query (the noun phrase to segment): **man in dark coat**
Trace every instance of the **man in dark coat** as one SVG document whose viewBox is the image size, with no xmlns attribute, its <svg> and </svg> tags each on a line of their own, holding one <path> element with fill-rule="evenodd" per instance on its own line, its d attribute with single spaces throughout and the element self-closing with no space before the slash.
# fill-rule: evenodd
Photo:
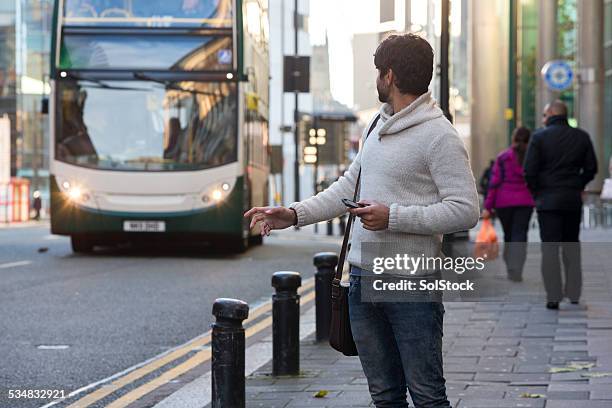
<svg viewBox="0 0 612 408">
<path fill-rule="evenodd" d="M 582 277 L 579 236 L 582 208 L 582 193 L 585 187 L 594 177 L 597 172 L 597 161 L 593 146 L 588 133 L 580 129 L 570 127 L 567 120 L 567 106 L 561 101 L 557 100 L 547 105 L 543 114 L 543 122 L 545 126 L 533 135 L 525 159 L 525 178 L 528 186 L 535 198 L 542 244 L 542 273 L 547 296 L 547 308 L 558 309 L 559 303 L 564 297 L 568 297 L 572 303 L 578 303 L 581 295 Z M 560 247 L 563 251 L 563 263 L 565 274 L 565 284 L 562 288 L 561 265 L 559 257 Z"/>
</svg>

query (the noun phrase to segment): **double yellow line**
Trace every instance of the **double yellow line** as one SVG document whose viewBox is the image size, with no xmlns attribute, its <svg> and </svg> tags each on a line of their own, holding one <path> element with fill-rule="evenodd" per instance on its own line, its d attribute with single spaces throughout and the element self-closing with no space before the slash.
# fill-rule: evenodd
<svg viewBox="0 0 612 408">
<path fill-rule="evenodd" d="M 197 349 L 209 345 L 211 338 L 211 331 L 193 340 L 165 355 L 123 376 L 109 384 L 103 385 L 96 390 L 71 404 L 66 408 L 86 408 L 118 390 L 149 374 Z M 211 348 L 206 348 L 194 354 L 187 360 L 148 382 L 132 390 L 109 404 L 106 408 L 123 408 L 142 397 L 210 359 L 211 355 Z M 272 324 L 272 315 L 260 321 L 245 329 L 245 337 L 248 338 L 260 332 Z M 245 326 L 271 310 L 273 304 L 269 301 L 253 310 L 248 318 L 243 322 Z M 301 295 L 314 287 L 314 279 L 310 278 L 297 290 Z M 301 303 L 305 304 L 314 299 L 316 293 L 312 290 L 301 297 Z"/>
</svg>

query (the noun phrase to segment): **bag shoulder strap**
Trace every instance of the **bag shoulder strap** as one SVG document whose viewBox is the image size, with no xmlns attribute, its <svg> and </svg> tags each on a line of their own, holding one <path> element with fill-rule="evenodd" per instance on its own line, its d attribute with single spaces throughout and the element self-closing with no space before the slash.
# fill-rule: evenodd
<svg viewBox="0 0 612 408">
<path fill-rule="evenodd" d="M 352 225 L 354 221 L 354 215 L 350 214 L 346 225 L 344 234 L 343 241 L 334 278 L 334 283 L 338 286 L 341 279 L 348 246 L 351 229 Z M 356 182 L 353 198 L 353 202 L 357 200 L 360 185 L 361 173 L 361 165 Z M 365 141 L 370 134 L 376 126 L 380 118 L 380 114 L 378 114 L 373 121 L 366 135 L 362 149 L 365 145 Z"/>
<path fill-rule="evenodd" d="M 503 183 L 505 179 L 505 161 L 500 158 L 496 159 L 496 163 L 499 169 L 500 173 L 500 180 L 494 185 L 492 185 L 488 188 L 495 189 L 499 187 L 503 184 Z"/>
</svg>

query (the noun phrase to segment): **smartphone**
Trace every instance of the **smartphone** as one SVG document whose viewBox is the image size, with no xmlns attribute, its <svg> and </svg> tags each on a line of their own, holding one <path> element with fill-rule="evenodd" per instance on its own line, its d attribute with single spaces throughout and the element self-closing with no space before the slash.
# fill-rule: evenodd
<svg viewBox="0 0 612 408">
<path fill-rule="evenodd" d="M 349 199 L 344 198 L 340 200 L 342 201 L 342 203 L 349 208 L 359 208 L 367 206 L 363 204 L 359 204 Z"/>
</svg>

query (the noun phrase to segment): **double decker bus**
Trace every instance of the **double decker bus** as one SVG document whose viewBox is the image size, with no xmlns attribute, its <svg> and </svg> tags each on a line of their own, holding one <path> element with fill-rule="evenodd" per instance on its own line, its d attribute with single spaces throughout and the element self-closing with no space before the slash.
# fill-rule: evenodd
<svg viewBox="0 0 612 408">
<path fill-rule="evenodd" d="M 52 40 L 51 94 L 50 103 L 51 133 L 50 151 L 51 233 L 70 236 L 74 252 L 90 252 L 95 245 L 138 240 L 161 240 L 188 242 L 209 241 L 240 250 L 262 241 L 258 231 L 251 230 L 242 213 L 248 208 L 267 204 L 269 163 L 268 130 L 269 61 L 268 54 L 268 0 L 57 0 L 54 12 L 54 34 Z"/>
</svg>

